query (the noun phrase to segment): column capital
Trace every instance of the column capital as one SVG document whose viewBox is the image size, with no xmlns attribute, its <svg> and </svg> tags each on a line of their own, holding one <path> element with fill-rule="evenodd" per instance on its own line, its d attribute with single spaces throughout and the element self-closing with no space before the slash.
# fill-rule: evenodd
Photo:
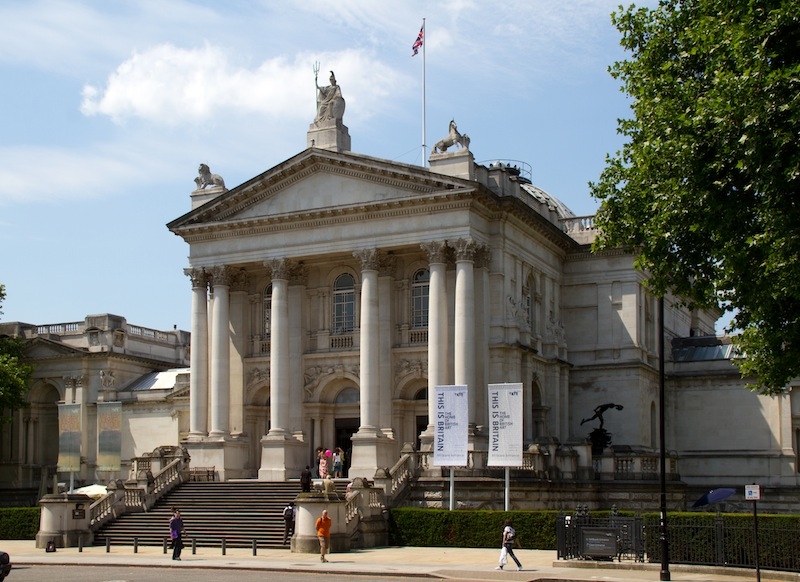
<svg viewBox="0 0 800 582">
<path fill-rule="evenodd" d="M 210 268 L 209 270 L 211 282 L 213 286 L 229 286 L 232 284 L 236 271 L 227 265 L 218 265 Z"/>
<path fill-rule="evenodd" d="M 421 249 L 426 252 L 428 256 L 428 260 L 430 264 L 447 264 L 451 252 L 446 241 L 431 241 L 429 242 L 425 242 L 420 244 Z"/>
<path fill-rule="evenodd" d="M 247 291 L 249 284 L 249 276 L 244 268 L 242 268 L 233 271 L 230 278 L 230 282 L 231 290 L 240 292 Z"/>
<path fill-rule="evenodd" d="M 192 286 L 192 288 L 198 288 L 207 287 L 209 275 L 203 267 L 196 268 L 190 267 L 183 270 L 184 274 L 190 278 Z"/>
<path fill-rule="evenodd" d="M 473 262 L 475 259 L 477 245 L 474 240 L 467 238 L 461 238 L 450 242 L 455 252 L 455 257 L 457 262 L 468 261 Z"/>
<path fill-rule="evenodd" d="M 380 253 L 376 247 L 371 249 L 361 249 L 353 252 L 353 256 L 359 260 L 361 265 L 361 271 L 379 271 L 381 264 L 381 260 Z"/>
<path fill-rule="evenodd" d="M 478 245 L 475 250 L 474 259 L 476 269 L 477 268 L 489 268 L 491 263 L 491 250 L 489 246 L 485 245 Z"/>
<path fill-rule="evenodd" d="M 270 273 L 273 280 L 285 280 L 295 284 L 305 284 L 307 279 L 308 271 L 306 266 L 301 262 L 296 262 L 290 259 L 284 258 L 269 259 L 264 261 L 264 265 Z"/>
</svg>

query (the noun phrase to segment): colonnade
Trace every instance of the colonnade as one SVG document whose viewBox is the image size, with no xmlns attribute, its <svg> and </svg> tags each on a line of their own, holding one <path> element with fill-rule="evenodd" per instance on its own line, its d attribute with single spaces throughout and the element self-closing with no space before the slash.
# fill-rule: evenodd
<svg viewBox="0 0 800 582">
<path fill-rule="evenodd" d="M 475 291 L 475 262 L 479 247 L 470 239 L 460 239 L 450 242 L 440 241 L 421 244 L 430 265 L 428 320 L 428 433 L 432 432 L 434 386 L 452 383 L 468 385 L 470 394 L 470 423 L 475 421 L 477 381 L 476 318 Z M 190 390 L 190 428 L 189 441 L 222 440 L 229 436 L 230 400 L 230 288 L 233 269 L 227 265 L 208 268 L 192 268 L 185 271 L 192 281 L 192 336 Z M 381 320 L 389 311 L 380 290 L 379 278 L 388 256 L 375 248 L 356 251 L 353 255 L 360 261 L 361 277 L 359 343 L 360 427 L 354 438 L 353 466 L 371 479 L 375 469 L 391 462 L 380 449 L 385 446 L 387 427 L 382 427 L 382 412 L 391 406 L 391 388 L 382 377 L 381 362 L 390 351 L 391 337 L 381 338 Z M 270 429 L 265 437 L 273 448 L 281 441 L 294 441 L 290 425 L 291 359 L 302 355 L 290 353 L 289 282 L 292 264 L 288 259 L 274 259 L 265 262 L 272 280 L 270 331 Z M 452 255 L 455 260 L 453 347 L 454 365 L 451 373 L 448 364 L 449 359 L 448 298 L 446 270 Z"/>
</svg>

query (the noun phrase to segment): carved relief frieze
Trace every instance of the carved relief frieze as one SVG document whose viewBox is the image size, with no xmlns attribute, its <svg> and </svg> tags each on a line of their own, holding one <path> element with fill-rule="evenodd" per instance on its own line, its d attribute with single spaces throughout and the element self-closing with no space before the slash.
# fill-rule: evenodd
<svg viewBox="0 0 800 582">
<path fill-rule="evenodd" d="M 249 373 L 247 379 L 247 385 L 248 389 L 260 384 L 268 383 L 270 375 L 270 371 L 269 367 L 254 367 Z"/>
<path fill-rule="evenodd" d="M 343 378 L 348 375 L 359 379 L 360 369 L 359 365 L 355 365 L 348 367 L 341 363 L 337 363 L 332 365 L 314 366 L 308 367 L 304 373 L 304 390 L 307 399 L 310 399 L 319 385 L 328 377 Z"/>
<path fill-rule="evenodd" d="M 551 310 L 546 326 L 546 335 L 545 337 L 546 341 L 555 343 L 559 345 L 565 344 L 566 333 L 563 325 L 560 320 L 556 320 L 553 312 Z"/>
<path fill-rule="evenodd" d="M 395 366 L 395 377 L 397 382 L 400 382 L 410 376 L 417 378 L 422 378 L 427 376 L 427 360 L 416 360 L 400 359 Z"/>
</svg>

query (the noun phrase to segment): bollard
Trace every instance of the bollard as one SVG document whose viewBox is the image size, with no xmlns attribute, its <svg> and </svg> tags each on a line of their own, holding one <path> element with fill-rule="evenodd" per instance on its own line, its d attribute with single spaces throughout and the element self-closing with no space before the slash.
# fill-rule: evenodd
<svg viewBox="0 0 800 582">
<path fill-rule="evenodd" d="M 105 541 L 106 543 L 106 553 L 109 553 L 110 551 L 110 542 L 111 542 L 110 538 L 107 537 Z"/>
<path fill-rule="evenodd" d="M 222 555 L 225 556 L 226 554 L 226 541 L 224 537 L 221 541 L 221 545 Z"/>
<path fill-rule="evenodd" d="M 78 539 L 78 549 L 79 553 L 82 552 L 83 552 L 83 542 L 82 537 L 79 536 Z"/>
<path fill-rule="evenodd" d="M 133 552 L 134 554 L 138 553 L 138 537 L 134 537 L 133 542 Z"/>
<path fill-rule="evenodd" d="M 195 555 L 196 553 L 196 538 L 192 538 L 192 554 Z"/>
<path fill-rule="evenodd" d="M 168 546 L 168 539 L 170 538 L 164 537 L 163 542 L 163 554 L 167 554 Z"/>
<path fill-rule="evenodd" d="M 252 541 L 252 555 L 255 556 L 257 555 L 257 541 L 258 540 L 254 539 Z"/>
</svg>

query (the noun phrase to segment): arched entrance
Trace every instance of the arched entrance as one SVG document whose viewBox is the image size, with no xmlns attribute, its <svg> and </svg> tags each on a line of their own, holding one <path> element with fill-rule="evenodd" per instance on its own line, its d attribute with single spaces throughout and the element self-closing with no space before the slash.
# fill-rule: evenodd
<svg viewBox="0 0 800 582">
<path fill-rule="evenodd" d="M 334 447 L 339 447 L 345 452 L 344 467 L 344 477 L 348 474 L 352 456 L 352 448 L 351 437 L 359 430 L 360 422 L 359 406 L 360 398 L 358 389 L 353 386 L 346 386 L 338 392 L 334 400 Z"/>
</svg>

